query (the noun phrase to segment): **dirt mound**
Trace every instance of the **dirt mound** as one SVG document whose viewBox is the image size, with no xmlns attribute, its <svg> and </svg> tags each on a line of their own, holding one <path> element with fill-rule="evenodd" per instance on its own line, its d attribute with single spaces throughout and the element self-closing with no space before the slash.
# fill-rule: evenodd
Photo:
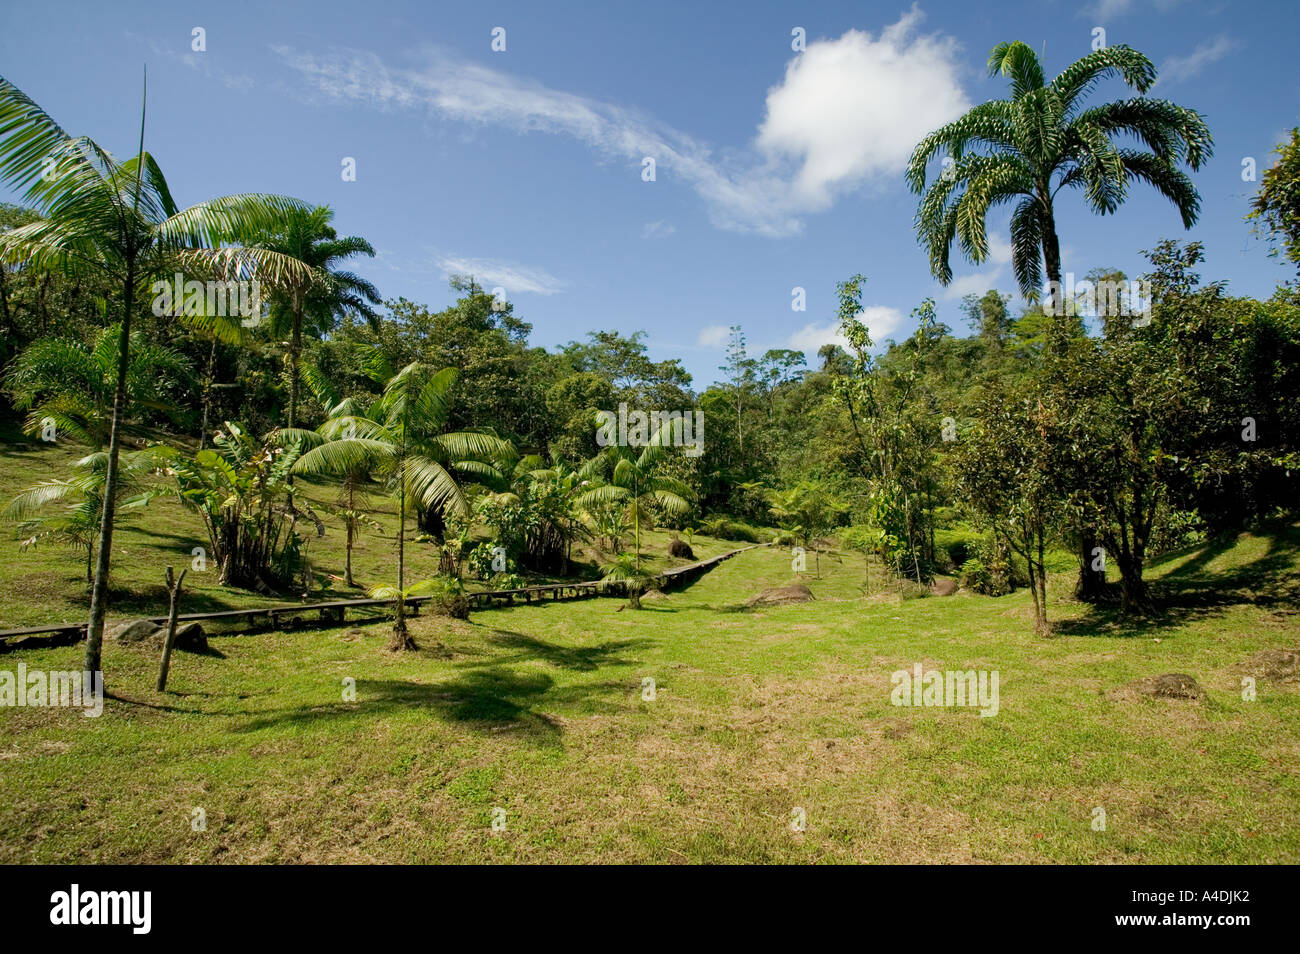
<svg viewBox="0 0 1300 954">
<path fill-rule="evenodd" d="M 938 596 L 952 596 L 957 592 L 958 588 L 957 582 L 951 578 L 945 578 L 941 577 L 936 579 L 932 584 L 929 591 L 931 595 Z"/>
<path fill-rule="evenodd" d="M 815 599 L 812 593 L 807 586 L 800 584 L 790 585 L 766 589 L 752 597 L 746 602 L 746 606 L 780 605 L 809 602 Z"/>
<path fill-rule="evenodd" d="M 1203 692 L 1195 679 L 1191 675 L 1180 673 L 1169 673 L 1153 678 L 1150 694 L 1165 698 L 1196 699 L 1202 696 Z"/>
<path fill-rule="evenodd" d="M 693 559 L 694 555 L 693 551 L 689 544 L 679 539 L 673 539 L 670 543 L 668 549 L 669 555 L 676 558 L 689 559 Z"/>
<path fill-rule="evenodd" d="M 1183 673 L 1169 673 L 1158 676 L 1139 679 L 1124 686 L 1112 689 L 1107 692 L 1107 697 L 1113 701 L 1132 701 L 1140 696 L 1195 701 L 1204 697 L 1204 692 L 1193 676 Z"/>
<path fill-rule="evenodd" d="M 1254 655 L 1243 667 L 1245 672 L 1257 675 L 1273 682 L 1294 684 L 1300 682 L 1300 648 L 1286 650 L 1264 650 Z"/>
<path fill-rule="evenodd" d="M 665 601 L 671 598 L 659 588 L 648 589 L 641 597 L 641 600 L 654 602 L 659 601 Z"/>
</svg>

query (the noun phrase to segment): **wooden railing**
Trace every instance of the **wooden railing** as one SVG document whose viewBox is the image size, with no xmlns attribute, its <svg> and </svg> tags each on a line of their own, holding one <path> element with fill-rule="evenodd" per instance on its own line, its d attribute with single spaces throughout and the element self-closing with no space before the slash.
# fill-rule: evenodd
<svg viewBox="0 0 1300 954">
<path fill-rule="evenodd" d="M 318 622 L 342 625 L 349 609 L 382 608 L 397 604 L 396 598 L 342 600 L 325 602 L 290 604 L 242 609 L 180 614 L 177 622 L 247 622 L 251 628 L 263 619 L 268 629 L 305 626 L 308 614 L 318 614 Z M 580 599 L 606 595 L 627 596 L 627 584 L 615 581 L 596 580 L 574 583 L 548 584 L 503 590 L 469 591 L 465 593 L 472 609 L 514 604 L 521 599 L 525 603 Z M 19 647 L 30 637 L 47 637 L 38 641 L 43 645 L 70 645 L 85 639 L 87 622 L 53 624 L 0 631 L 0 653 Z M 736 554 L 768 544 L 753 544 L 703 560 L 663 571 L 654 577 L 661 588 L 668 588 L 694 579 Z M 405 602 L 412 615 L 418 615 L 420 605 L 433 597 L 410 597 Z M 144 617 L 161 626 L 167 624 L 167 617 Z M 378 622 L 388 616 L 362 618 L 356 622 Z"/>
</svg>

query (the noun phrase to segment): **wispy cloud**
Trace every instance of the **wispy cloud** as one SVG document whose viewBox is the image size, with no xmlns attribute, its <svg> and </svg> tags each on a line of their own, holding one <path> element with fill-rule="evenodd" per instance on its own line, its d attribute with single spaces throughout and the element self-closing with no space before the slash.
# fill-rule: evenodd
<svg viewBox="0 0 1300 954">
<path fill-rule="evenodd" d="M 1108 21 L 1127 14 L 1136 8 L 1144 6 L 1150 6 L 1160 13 L 1166 13 L 1172 10 L 1183 2 L 1183 0 L 1096 0 L 1096 2 L 1083 6 L 1079 12 L 1079 16 L 1086 16 L 1103 21 Z"/>
<path fill-rule="evenodd" d="M 655 222 L 646 223 L 642 231 L 642 238 L 647 239 L 661 239 L 669 237 L 676 232 L 676 227 L 672 224 L 661 221 L 653 221 Z"/>
<path fill-rule="evenodd" d="M 1220 60 L 1241 48 L 1241 42 L 1232 37 L 1221 34 L 1196 46 L 1191 53 L 1184 56 L 1172 56 L 1163 61 L 1158 70 L 1157 85 L 1174 83 L 1194 77 L 1208 66 Z"/>
<path fill-rule="evenodd" d="M 719 325 L 703 327 L 698 333 L 697 344 L 702 347 L 711 348 L 716 348 L 727 344 L 730 336 L 729 326 Z"/>
<path fill-rule="evenodd" d="M 155 39 L 143 37 L 128 30 L 125 35 L 130 39 L 147 44 L 153 54 L 179 63 L 195 71 L 208 79 L 219 82 L 228 88 L 241 92 L 248 92 L 255 84 L 251 76 L 230 72 L 218 66 L 207 51 L 192 51 L 187 37 L 184 46 L 179 47 L 174 43 L 162 43 Z"/>
<path fill-rule="evenodd" d="M 837 39 L 815 40 L 789 62 L 782 80 L 767 92 L 765 115 L 751 144 L 717 159 L 708 144 L 629 107 L 555 89 L 427 47 L 418 51 L 418 66 L 392 66 L 367 51 L 345 50 L 316 54 L 277 44 L 271 49 L 318 93 L 333 101 L 351 101 L 383 110 L 418 110 L 468 124 L 490 124 L 521 132 L 570 136 L 603 158 L 639 164 L 644 156 L 656 159 L 657 182 L 684 181 L 704 200 L 712 222 L 719 228 L 779 237 L 799 233 L 806 215 L 827 209 L 838 195 L 872 181 L 891 179 L 899 175 L 914 144 L 926 133 L 963 112 L 969 105 L 958 81 L 955 40 L 917 32 L 924 15 L 915 7 L 877 35 L 852 29 Z"/>
<path fill-rule="evenodd" d="M 519 293 L 531 293 L 546 296 L 561 293 L 568 285 L 540 267 L 520 265 L 498 260 L 445 256 L 438 259 L 438 264 L 448 276 L 453 274 L 470 275 L 481 285 L 487 287 L 502 286 L 508 295 Z"/>
<path fill-rule="evenodd" d="M 824 324 L 809 323 L 789 337 L 787 347 L 803 351 L 810 356 L 814 356 L 824 344 L 836 344 L 847 350 L 850 346 L 846 338 L 840 333 L 838 322 L 831 321 Z M 863 308 L 858 317 L 867 327 L 873 341 L 878 345 L 902 323 L 902 314 L 897 308 L 880 305 L 871 305 Z"/>
</svg>

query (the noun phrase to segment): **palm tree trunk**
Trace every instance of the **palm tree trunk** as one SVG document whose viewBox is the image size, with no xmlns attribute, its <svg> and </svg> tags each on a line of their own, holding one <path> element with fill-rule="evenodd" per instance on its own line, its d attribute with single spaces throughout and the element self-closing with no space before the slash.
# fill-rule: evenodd
<svg viewBox="0 0 1300 954">
<path fill-rule="evenodd" d="M 347 530 L 346 545 L 345 584 L 350 587 L 355 586 L 352 571 L 352 556 L 354 540 L 355 522 L 355 487 L 349 482 L 347 499 L 348 515 L 346 524 Z"/>
<path fill-rule="evenodd" d="M 209 411 L 213 381 L 215 361 L 216 341 L 215 337 L 211 343 L 206 376 L 204 384 L 202 402 L 203 400 L 202 420 L 199 449 L 204 450 L 209 418 Z"/>
<path fill-rule="evenodd" d="M 403 459 L 400 470 L 398 548 L 398 591 L 396 609 L 396 617 L 390 647 L 392 651 L 415 650 L 417 646 L 409 634 L 405 619 L 404 593 L 405 589 L 404 578 L 405 485 L 405 458 Z"/>
<path fill-rule="evenodd" d="M 302 322 L 301 303 L 299 293 L 295 290 L 292 301 L 291 336 L 289 357 L 290 361 L 290 387 L 288 417 L 288 427 L 293 429 L 296 425 L 296 411 L 299 393 L 299 354 L 301 346 L 301 328 Z M 292 474 L 288 480 L 292 485 Z"/>
<path fill-rule="evenodd" d="M 107 607 L 107 595 L 116 504 L 120 449 L 121 426 L 125 408 L 131 319 L 134 306 L 134 290 L 136 275 L 136 264 L 133 257 L 128 257 L 123 292 L 124 304 L 119 343 L 119 356 L 104 491 L 104 501 L 97 552 L 96 568 L 93 582 L 83 669 L 90 673 L 100 672 L 103 631 Z"/>
</svg>

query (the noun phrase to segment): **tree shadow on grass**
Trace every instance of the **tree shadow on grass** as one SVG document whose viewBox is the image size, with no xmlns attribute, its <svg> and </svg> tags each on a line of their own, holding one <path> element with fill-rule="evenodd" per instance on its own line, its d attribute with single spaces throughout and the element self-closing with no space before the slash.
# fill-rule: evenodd
<svg viewBox="0 0 1300 954">
<path fill-rule="evenodd" d="M 612 640 L 589 646 L 568 646 L 551 643 L 534 636 L 508 630 L 493 630 L 486 638 L 487 645 L 505 648 L 514 651 L 508 655 L 494 657 L 488 661 L 472 661 L 461 664 L 465 669 L 539 660 L 567 670 L 589 672 L 608 665 L 629 665 L 636 662 L 622 657 L 625 651 L 648 644 L 650 640 L 643 638 Z"/>
<path fill-rule="evenodd" d="M 538 672 L 518 673 L 505 667 L 495 667 L 467 671 L 451 679 L 429 684 L 392 680 L 358 680 L 356 703 L 306 707 L 268 714 L 249 722 L 233 731 L 243 733 L 284 726 L 312 726 L 335 720 L 370 719 L 406 710 L 420 710 L 447 722 L 495 736 L 506 734 L 540 746 L 561 746 L 564 721 L 537 709 L 543 697 L 551 704 L 592 703 L 593 696 L 627 687 L 608 682 L 556 689 L 552 677 Z"/>
<path fill-rule="evenodd" d="M 166 616 L 169 598 L 165 585 L 153 584 L 136 585 L 130 588 L 109 586 L 109 613 L 113 616 L 154 618 Z M 234 602 L 223 598 L 209 591 L 184 589 L 181 597 L 181 614 L 215 612 L 245 608 L 245 604 Z M 70 603 L 88 611 L 90 602 L 90 593 L 82 592 L 68 599 Z M 259 603 L 274 602 L 270 597 L 262 597 Z"/>
<path fill-rule="evenodd" d="M 1084 616 L 1056 623 L 1055 630 L 1058 635 L 1121 637 L 1143 636 L 1155 631 L 1170 630 L 1190 622 L 1220 616 L 1231 607 L 1246 604 L 1260 607 L 1281 615 L 1300 615 L 1300 527 L 1285 526 L 1270 528 L 1266 552 L 1254 561 L 1220 572 L 1210 572 L 1205 569 L 1214 559 L 1232 549 L 1238 538 L 1227 537 L 1208 542 L 1194 551 L 1191 559 L 1160 578 L 1148 582 L 1155 610 L 1142 617 L 1124 616 L 1116 605 L 1095 606 Z"/>
</svg>

